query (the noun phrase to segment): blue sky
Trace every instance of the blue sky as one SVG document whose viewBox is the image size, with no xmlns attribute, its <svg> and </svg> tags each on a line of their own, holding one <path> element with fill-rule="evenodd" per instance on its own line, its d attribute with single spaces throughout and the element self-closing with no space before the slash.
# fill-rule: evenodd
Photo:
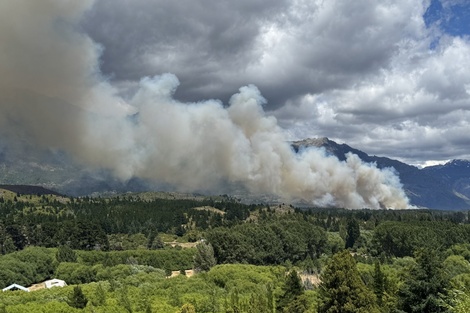
<svg viewBox="0 0 470 313">
<path fill-rule="evenodd" d="M 430 5 L 424 15 L 425 21 L 428 27 L 435 25 L 440 28 L 443 32 L 452 36 L 466 36 L 470 35 L 470 2 L 465 0 L 461 1 L 448 1 L 432 0 Z"/>
</svg>

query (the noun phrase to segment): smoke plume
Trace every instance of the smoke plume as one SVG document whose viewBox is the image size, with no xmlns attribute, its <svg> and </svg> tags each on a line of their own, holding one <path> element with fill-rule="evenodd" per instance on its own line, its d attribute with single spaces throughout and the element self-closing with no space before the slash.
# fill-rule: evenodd
<svg viewBox="0 0 470 313">
<path fill-rule="evenodd" d="M 345 206 L 351 208 L 407 208 L 408 201 L 395 174 L 390 170 L 379 170 L 371 165 L 362 163 L 356 155 L 349 155 L 346 161 L 342 162 L 318 149 L 309 149 L 294 153 L 276 119 L 262 111 L 265 100 L 254 85 L 244 86 L 231 98 L 227 108 L 217 99 L 194 103 L 181 103 L 173 97 L 179 82 L 175 75 L 165 74 L 141 79 L 138 91 L 128 99 L 119 98 L 116 90 L 99 72 L 99 59 L 102 48 L 79 30 L 80 17 L 92 5 L 91 1 L 18 1 L 0 3 L 0 132 L 3 143 L 11 147 L 27 144 L 45 148 L 62 150 L 90 167 L 111 169 L 122 180 L 138 177 L 169 185 L 184 191 L 199 190 L 217 192 L 222 185 L 242 186 L 253 193 L 276 195 L 286 199 L 307 201 L 312 204 Z"/>
</svg>

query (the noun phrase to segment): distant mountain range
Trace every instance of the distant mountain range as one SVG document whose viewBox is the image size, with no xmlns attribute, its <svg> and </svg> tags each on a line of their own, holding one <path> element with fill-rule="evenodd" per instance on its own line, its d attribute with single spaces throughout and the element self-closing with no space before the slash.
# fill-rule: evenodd
<svg viewBox="0 0 470 313">
<path fill-rule="evenodd" d="M 28 185 L 0 185 L 0 190 L 6 190 L 19 194 L 25 194 L 42 196 L 43 195 L 48 195 L 63 196 L 57 192 L 40 186 Z"/>
<path fill-rule="evenodd" d="M 334 155 L 341 160 L 346 160 L 346 154 L 350 152 L 359 156 L 362 161 L 369 163 L 375 163 L 378 168 L 382 168 L 393 167 L 397 172 L 403 185 L 404 189 L 412 204 L 419 207 L 444 210 L 463 210 L 470 209 L 470 161 L 466 160 L 454 160 L 443 165 L 427 167 L 421 169 L 387 157 L 371 156 L 364 152 L 353 148 L 345 144 L 339 144 L 327 138 L 321 138 L 317 139 L 307 139 L 300 141 L 292 142 L 293 149 L 297 151 L 303 147 L 323 147 L 329 154 Z"/>
<path fill-rule="evenodd" d="M 348 152 L 358 155 L 364 162 L 376 164 L 378 168 L 393 167 L 398 174 L 405 191 L 412 204 L 418 207 L 445 210 L 470 210 L 470 160 L 454 160 L 442 165 L 428 167 L 421 169 L 387 157 L 371 156 L 364 152 L 344 144 L 339 144 L 327 138 L 318 138 L 292 142 L 291 145 L 296 152 L 303 148 L 312 147 L 322 147 L 330 154 L 344 161 Z M 118 193 L 162 190 L 162 187 L 140 179 L 132 179 L 126 182 L 122 182 L 112 177 L 111 173 L 104 171 L 89 171 L 72 162 L 63 154 L 51 152 L 41 156 L 23 153 L 21 157 L 9 157 L 0 150 L 0 184 L 9 185 L 32 185 L 44 187 L 65 195 L 76 196 L 82 196 L 97 193 Z"/>
<path fill-rule="evenodd" d="M 73 196 L 82 196 L 94 194 L 100 194 L 147 191 L 153 187 L 150 183 L 139 179 L 132 179 L 126 182 L 113 178 L 112 174 L 106 170 L 96 171 L 89 170 L 75 163 L 62 153 L 46 152 L 42 155 L 38 155 L 33 153 L 16 153 L 14 157 L 13 155 L 0 152 L 0 185 L 21 185 L 23 191 L 26 185 L 40 186 L 64 195 Z M 5 189 L 11 190 L 11 186 Z"/>
</svg>

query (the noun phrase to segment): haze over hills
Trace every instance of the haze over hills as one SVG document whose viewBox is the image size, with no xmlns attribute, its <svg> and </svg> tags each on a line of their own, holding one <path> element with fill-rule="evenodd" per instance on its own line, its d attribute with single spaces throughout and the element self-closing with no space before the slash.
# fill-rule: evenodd
<svg viewBox="0 0 470 313">
<path fill-rule="evenodd" d="M 387 157 L 373 156 L 345 144 L 339 144 L 327 138 L 317 138 L 298 141 L 292 143 L 293 151 L 298 152 L 312 147 L 325 149 L 327 155 L 335 155 L 340 161 L 345 161 L 348 153 L 356 154 L 365 163 L 375 163 L 379 169 L 388 168 L 394 168 L 412 205 L 433 209 L 450 210 L 459 210 L 470 209 L 470 162 L 466 160 L 454 160 L 444 165 L 432 166 L 421 169 Z M 21 154 L 26 156 L 7 157 L 5 153 L 0 153 L 0 184 L 35 185 L 45 187 L 66 195 L 77 196 L 89 195 L 93 193 L 153 191 L 164 189 L 164 185 L 157 185 L 141 179 L 134 178 L 125 182 L 116 179 L 108 172 L 104 170 L 98 171 L 87 170 L 72 162 L 63 154 L 51 152 L 37 157 L 27 154 Z M 244 194 L 237 193 L 237 197 Z M 251 194 L 250 199 L 254 199 Z"/>
<path fill-rule="evenodd" d="M 23 150 L 22 153 L 0 153 L 0 184 L 7 185 L 30 185 L 39 186 L 70 196 L 83 196 L 95 193 L 138 191 L 147 190 L 153 187 L 150 183 L 138 179 L 134 179 L 124 182 L 114 178 L 107 170 L 93 171 L 89 170 L 75 163 L 63 154 L 50 151 L 41 155 L 25 153 Z"/>
</svg>

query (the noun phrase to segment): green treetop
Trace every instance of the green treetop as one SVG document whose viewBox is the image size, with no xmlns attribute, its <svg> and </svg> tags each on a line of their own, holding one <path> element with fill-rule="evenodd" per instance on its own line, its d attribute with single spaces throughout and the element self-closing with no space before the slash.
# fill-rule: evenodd
<svg viewBox="0 0 470 313">
<path fill-rule="evenodd" d="M 356 262 L 348 251 L 343 251 L 334 255 L 329 261 L 322 275 L 322 280 L 319 291 L 320 297 L 320 304 L 318 310 L 319 313 L 373 313 L 379 312 L 376 302 L 376 298 L 373 292 L 367 288 L 362 280 L 356 267 Z"/>
</svg>

